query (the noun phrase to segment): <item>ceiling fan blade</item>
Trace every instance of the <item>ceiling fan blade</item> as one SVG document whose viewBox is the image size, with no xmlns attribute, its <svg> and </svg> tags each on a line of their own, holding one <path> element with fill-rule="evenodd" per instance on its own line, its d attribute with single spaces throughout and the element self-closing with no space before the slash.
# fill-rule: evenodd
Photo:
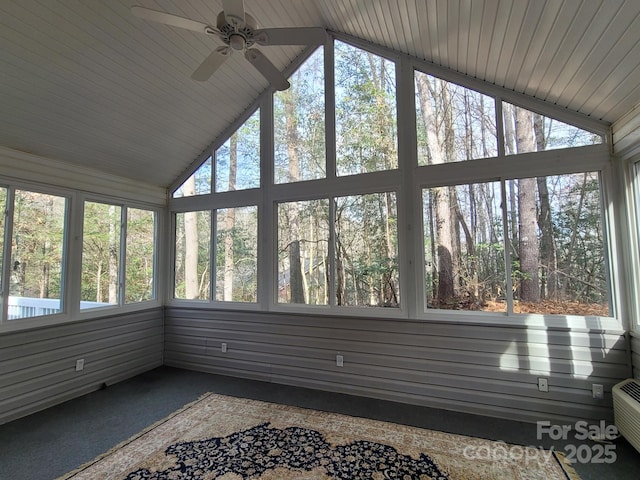
<svg viewBox="0 0 640 480">
<path fill-rule="evenodd" d="M 207 81 L 213 74 L 224 62 L 232 52 L 229 46 L 224 46 L 218 48 L 211 53 L 191 75 L 191 79 L 198 81 Z"/>
<path fill-rule="evenodd" d="M 185 18 L 164 12 L 154 10 L 139 6 L 131 6 L 131 12 L 133 15 L 146 20 L 161 23 L 167 25 L 190 30 L 200 33 L 210 34 L 215 33 L 216 29 L 204 23 Z"/>
<path fill-rule="evenodd" d="M 325 29 L 318 27 L 302 27 L 300 28 L 279 28 L 259 29 L 254 31 L 254 41 L 261 45 L 317 45 L 325 43 L 327 36 Z"/>
<path fill-rule="evenodd" d="M 276 90 L 285 90 L 289 88 L 290 84 L 281 72 L 257 49 L 247 49 L 245 52 L 245 58 L 267 79 Z"/>
<path fill-rule="evenodd" d="M 228 23 L 232 24 L 237 23 L 241 25 L 245 25 L 245 19 L 244 0 L 223 0 L 223 9 L 225 17 Z"/>
</svg>

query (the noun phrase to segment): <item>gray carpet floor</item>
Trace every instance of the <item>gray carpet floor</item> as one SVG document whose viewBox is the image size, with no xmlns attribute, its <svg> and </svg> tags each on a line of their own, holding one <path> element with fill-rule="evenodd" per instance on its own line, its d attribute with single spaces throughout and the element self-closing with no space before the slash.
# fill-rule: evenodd
<svg viewBox="0 0 640 480">
<path fill-rule="evenodd" d="M 0 480 L 48 480 L 53 479 L 92 459 L 206 392 L 213 392 L 365 417 L 453 433 L 479 437 L 516 444 L 549 447 L 562 451 L 568 448 L 566 443 L 537 439 L 537 429 L 535 424 L 517 422 L 415 406 L 243 379 L 220 376 L 166 367 L 162 367 L 136 377 L 21 419 L 0 426 Z M 583 480 L 607 479 L 636 480 L 640 479 L 640 454 L 622 438 L 614 442 L 615 461 L 611 463 L 576 463 L 575 468 Z M 588 445 L 588 453 L 597 449 L 596 444 L 569 439 L 569 443 Z"/>
</svg>

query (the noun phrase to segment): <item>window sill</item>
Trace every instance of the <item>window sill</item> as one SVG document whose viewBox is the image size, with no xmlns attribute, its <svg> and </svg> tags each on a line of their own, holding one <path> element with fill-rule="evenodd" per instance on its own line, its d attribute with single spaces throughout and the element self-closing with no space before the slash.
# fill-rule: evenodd
<svg viewBox="0 0 640 480">
<path fill-rule="evenodd" d="M 161 303 L 157 301 L 149 301 L 134 304 L 130 304 L 123 306 L 108 306 L 92 309 L 83 310 L 73 315 L 69 313 L 62 313 L 50 315 L 24 318 L 20 319 L 8 320 L 0 324 L 0 335 L 28 330 L 59 326 L 84 321 L 112 316 L 128 314 L 133 312 L 149 310 L 162 307 Z"/>
</svg>

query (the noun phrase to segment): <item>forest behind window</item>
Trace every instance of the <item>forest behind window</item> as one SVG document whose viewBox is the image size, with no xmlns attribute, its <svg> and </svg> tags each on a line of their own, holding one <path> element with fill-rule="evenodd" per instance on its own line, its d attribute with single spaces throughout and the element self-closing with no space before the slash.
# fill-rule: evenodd
<svg viewBox="0 0 640 480">
<path fill-rule="evenodd" d="M 60 196 L 23 190 L 15 190 L 13 217 L 13 232 L 11 242 L 11 269 L 9 293 L 14 299 L 9 299 L 8 319 L 12 319 L 57 313 L 62 310 L 63 276 L 67 204 L 67 199 Z"/>
<path fill-rule="evenodd" d="M 290 77 L 291 89 L 273 93 L 273 121 L 261 126 L 257 111 L 212 153 L 216 188 L 199 213 L 176 211 L 175 298 L 210 300 L 210 275 L 215 271 L 214 301 L 252 302 L 268 308 L 272 305 L 303 305 L 336 308 L 406 307 L 407 300 L 423 305 L 422 314 L 438 309 L 489 312 L 612 316 L 601 168 L 605 163 L 604 133 L 596 133 L 506 101 L 494 93 L 485 93 L 397 63 L 400 57 L 386 56 L 334 39 L 332 46 L 315 49 Z M 175 192 L 184 197 L 204 193 L 211 174 L 210 158 Z M 273 126 L 273 150 L 260 160 L 259 135 L 269 133 Z M 263 179 L 261 196 L 239 190 L 259 185 L 261 163 L 274 176 Z M 270 282 L 261 290 L 271 298 L 258 298 L 259 265 L 271 269 L 259 277 Z M 579 149 L 599 158 L 588 168 L 581 165 Z M 414 89 L 400 102 L 397 85 L 410 85 Z M 272 250 L 261 253 L 272 258 L 258 258 L 261 243 Z M 331 65 L 332 79 L 325 76 L 325 65 Z M 414 127 L 399 134 L 398 124 Z"/>
<path fill-rule="evenodd" d="M 514 301 L 513 312 L 518 313 L 535 313 L 591 315 L 609 315 L 608 283 L 600 196 L 600 179 L 597 171 L 577 174 L 513 179 L 507 179 L 503 187 L 500 182 L 435 187 L 423 190 L 423 202 L 425 269 L 425 301 L 427 308 L 497 311 L 507 311 L 507 298 Z M 492 99 L 455 84 L 415 71 L 418 151 L 419 164 L 429 166 L 497 155 L 495 104 Z M 598 144 L 602 142 L 602 137 L 503 101 L 505 154 L 511 155 Z"/>
</svg>

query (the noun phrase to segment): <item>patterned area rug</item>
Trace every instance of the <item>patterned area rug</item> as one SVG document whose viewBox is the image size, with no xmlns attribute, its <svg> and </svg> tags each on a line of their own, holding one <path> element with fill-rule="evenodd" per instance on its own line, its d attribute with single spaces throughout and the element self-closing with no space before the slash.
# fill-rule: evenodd
<svg viewBox="0 0 640 480">
<path fill-rule="evenodd" d="M 116 479 L 139 480 L 147 479 L 250 480 L 372 479 L 439 480 L 562 480 L 579 478 L 553 452 L 367 419 L 209 393 L 91 462 L 60 478 L 72 480 Z"/>
</svg>

